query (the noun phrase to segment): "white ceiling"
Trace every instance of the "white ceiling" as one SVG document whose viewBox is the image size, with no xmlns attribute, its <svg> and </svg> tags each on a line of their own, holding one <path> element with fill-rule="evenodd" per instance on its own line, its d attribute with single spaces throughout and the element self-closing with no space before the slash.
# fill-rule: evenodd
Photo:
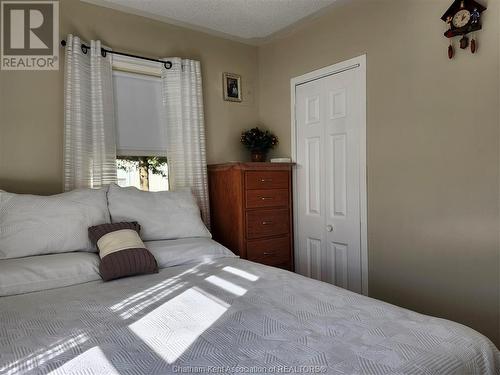
<svg viewBox="0 0 500 375">
<path fill-rule="evenodd" d="M 332 4 L 337 0 L 81 0 L 83 1 L 105 6 L 184 26 L 246 40 L 260 39 L 265 38 L 281 30 L 302 19 L 317 13 L 322 9 Z"/>
</svg>

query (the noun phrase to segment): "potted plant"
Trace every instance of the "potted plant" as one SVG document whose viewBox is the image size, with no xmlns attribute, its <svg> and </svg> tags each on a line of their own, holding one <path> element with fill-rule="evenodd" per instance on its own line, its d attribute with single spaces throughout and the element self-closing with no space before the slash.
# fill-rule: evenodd
<svg viewBox="0 0 500 375">
<path fill-rule="evenodd" d="M 241 142 L 245 147 L 251 151 L 251 158 L 252 162 L 262 162 L 266 161 L 267 152 L 278 144 L 278 138 L 272 133 L 267 130 L 262 130 L 257 127 L 250 129 L 242 132 L 241 137 Z"/>
</svg>

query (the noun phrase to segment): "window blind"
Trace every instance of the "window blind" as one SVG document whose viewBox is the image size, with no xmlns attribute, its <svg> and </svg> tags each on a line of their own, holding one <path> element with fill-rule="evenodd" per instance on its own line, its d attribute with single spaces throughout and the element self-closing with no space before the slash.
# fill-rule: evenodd
<svg viewBox="0 0 500 375">
<path fill-rule="evenodd" d="M 122 156 L 166 156 L 167 143 L 162 100 L 162 92 L 161 79 L 157 77 L 114 70 L 113 75 L 116 129 L 117 155 Z"/>
</svg>

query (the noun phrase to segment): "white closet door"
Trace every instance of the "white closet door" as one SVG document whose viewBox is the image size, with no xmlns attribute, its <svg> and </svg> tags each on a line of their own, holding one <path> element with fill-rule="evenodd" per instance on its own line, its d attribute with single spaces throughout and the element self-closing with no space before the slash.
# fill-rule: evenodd
<svg viewBox="0 0 500 375">
<path fill-rule="evenodd" d="M 298 248 L 297 271 L 303 275 L 327 282 L 360 293 L 362 288 L 360 208 L 360 184 L 361 104 L 361 82 L 355 68 L 353 69 L 296 86 L 297 166 L 297 222 Z"/>
</svg>

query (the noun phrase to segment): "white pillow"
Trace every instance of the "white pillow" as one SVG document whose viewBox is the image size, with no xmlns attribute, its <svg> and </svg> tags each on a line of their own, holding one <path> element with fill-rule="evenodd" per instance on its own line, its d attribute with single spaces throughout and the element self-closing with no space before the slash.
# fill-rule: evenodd
<svg viewBox="0 0 500 375">
<path fill-rule="evenodd" d="M 79 252 L 71 253 L 47 255 L 13 259 L 0 260 L 0 296 L 12 295 L 32 292 L 68 286 L 101 279 L 99 272 L 99 265 L 100 259 L 98 255 L 93 253 Z"/>
<path fill-rule="evenodd" d="M 59 253 L 75 251 L 95 251 L 88 237 L 88 227 L 110 222 L 109 213 L 107 208 L 106 189 L 94 190 L 90 189 L 82 189 L 51 196 L 39 196 L 8 193 L 0 191 L 0 259 L 13 258 L 53 253 Z"/>
<path fill-rule="evenodd" d="M 224 257 L 236 257 L 236 255 L 222 245 L 209 238 L 186 238 L 182 239 L 172 240 L 148 241 L 144 243 L 147 249 L 153 254 L 157 261 L 159 267 L 162 268 L 191 263 L 198 263 Z"/>
<path fill-rule="evenodd" d="M 112 183 L 109 188 L 108 195 L 108 204 L 112 222 L 124 222 L 137 221 L 141 226 L 141 238 L 145 241 L 195 237 L 211 237 L 210 233 L 201 220 L 200 211 L 190 191 L 179 191 L 145 192 L 133 187 L 122 188 Z"/>
</svg>

